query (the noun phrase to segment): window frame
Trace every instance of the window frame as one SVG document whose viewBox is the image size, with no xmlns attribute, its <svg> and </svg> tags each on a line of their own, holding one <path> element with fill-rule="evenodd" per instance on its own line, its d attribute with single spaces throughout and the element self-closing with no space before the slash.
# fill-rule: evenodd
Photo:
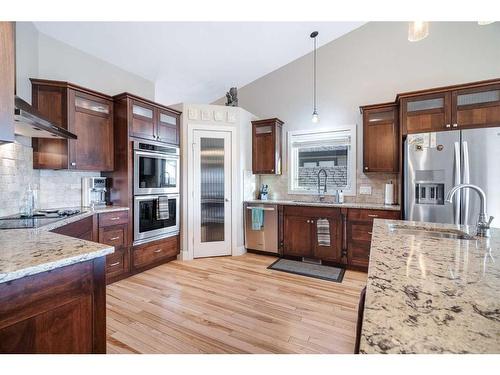
<svg viewBox="0 0 500 375">
<path fill-rule="evenodd" d="M 344 125 L 342 126 L 338 126 L 318 129 L 298 130 L 287 131 L 287 159 L 288 181 L 287 185 L 288 189 L 288 194 L 293 195 L 318 195 L 317 189 L 311 189 L 305 190 L 294 189 L 294 169 L 298 169 L 294 164 L 294 160 L 299 158 L 294 158 L 294 149 L 292 146 L 293 137 L 304 135 L 315 135 L 322 136 L 320 134 L 349 132 L 349 135 L 351 139 L 348 160 L 348 188 L 344 189 L 336 189 L 327 191 L 326 196 L 334 196 L 337 190 L 342 190 L 345 196 L 356 196 L 357 182 L 357 125 Z"/>
</svg>

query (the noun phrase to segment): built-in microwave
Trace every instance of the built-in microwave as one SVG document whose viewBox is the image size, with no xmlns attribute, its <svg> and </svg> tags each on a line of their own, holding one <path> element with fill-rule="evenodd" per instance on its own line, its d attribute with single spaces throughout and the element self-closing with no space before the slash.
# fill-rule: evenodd
<svg viewBox="0 0 500 375">
<path fill-rule="evenodd" d="M 180 163 L 179 158 L 179 148 L 174 146 L 169 146 L 151 142 L 135 141 L 134 144 L 134 195 L 140 195 L 180 193 L 179 178 Z"/>
<path fill-rule="evenodd" d="M 162 194 L 158 195 L 138 195 L 134 197 L 134 245 L 179 234 L 179 194 Z"/>
</svg>

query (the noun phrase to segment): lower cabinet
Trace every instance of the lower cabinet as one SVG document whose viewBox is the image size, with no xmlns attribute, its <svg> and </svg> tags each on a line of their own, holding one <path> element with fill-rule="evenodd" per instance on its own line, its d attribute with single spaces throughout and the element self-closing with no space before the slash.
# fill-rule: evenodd
<svg viewBox="0 0 500 375">
<path fill-rule="evenodd" d="M 342 254 L 342 223 L 340 209 L 335 208 L 303 207 L 287 206 L 284 208 L 283 231 L 284 242 L 283 251 L 283 255 L 290 256 L 321 259 L 327 261 L 340 262 Z"/>
<path fill-rule="evenodd" d="M 176 258 L 180 251 L 179 244 L 179 236 L 174 236 L 140 245 L 134 246 L 132 252 L 132 264 L 134 271 L 139 271 L 154 267 L 158 265 L 172 260 Z"/>
<path fill-rule="evenodd" d="M 282 221 L 282 254 L 286 257 L 297 257 L 312 258 L 339 264 L 343 264 L 350 268 L 363 271 L 368 271 L 373 222 L 375 218 L 386 219 L 400 219 L 400 211 L 357 209 L 347 209 L 301 206 L 284 206 Z"/>
<path fill-rule="evenodd" d="M 97 229 L 95 225 L 94 217 L 93 215 L 82 219 L 65 225 L 57 228 L 51 231 L 51 232 L 85 240 L 97 242 Z"/>
<path fill-rule="evenodd" d="M 0 353 L 49 354 L 86 354 L 106 352 L 106 322 L 104 257 L 87 261 L 0 284 Z"/>
<path fill-rule="evenodd" d="M 400 219 L 400 211 L 375 210 L 353 209 L 349 209 L 347 213 L 346 229 L 347 239 L 347 263 L 350 267 L 364 271 L 368 270 L 371 242 L 373 224 L 373 220 L 377 218 L 384 219 Z"/>
</svg>

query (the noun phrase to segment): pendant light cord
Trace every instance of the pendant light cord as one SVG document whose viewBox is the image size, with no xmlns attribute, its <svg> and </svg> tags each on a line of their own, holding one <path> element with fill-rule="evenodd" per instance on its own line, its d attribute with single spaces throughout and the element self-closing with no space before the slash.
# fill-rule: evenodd
<svg viewBox="0 0 500 375">
<path fill-rule="evenodd" d="M 316 37 L 314 37 L 314 70 L 313 68 L 314 76 L 314 86 L 313 84 L 314 90 L 313 98 L 314 104 L 314 111 L 315 113 L 317 109 L 316 106 Z"/>
</svg>

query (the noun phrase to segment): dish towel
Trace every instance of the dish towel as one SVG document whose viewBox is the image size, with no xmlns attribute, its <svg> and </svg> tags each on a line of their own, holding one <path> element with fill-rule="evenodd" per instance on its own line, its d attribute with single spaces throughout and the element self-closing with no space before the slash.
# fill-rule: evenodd
<svg viewBox="0 0 500 375">
<path fill-rule="evenodd" d="M 156 213 L 156 219 L 159 220 L 168 220 L 170 217 L 169 213 L 169 209 L 168 196 L 159 196 L 157 200 Z"/>
<path fill-rule="evenodd" d="M 316 221 L 317 229 L 316 227 L 317 236 L 317 240 L 318 246 L 322 246 L 329 247 L 331 242 L 330 239 L 330 224 L 328 219 L 319 219 Z"/>
<path fill-rule="evenodd" d="M 252 217 L 252 230 L 255 231 L 260 231 L 264 225 L 264 209 L 262 208 L 255 208 L 255 207 L 251 209 Z"/>
</svg>

